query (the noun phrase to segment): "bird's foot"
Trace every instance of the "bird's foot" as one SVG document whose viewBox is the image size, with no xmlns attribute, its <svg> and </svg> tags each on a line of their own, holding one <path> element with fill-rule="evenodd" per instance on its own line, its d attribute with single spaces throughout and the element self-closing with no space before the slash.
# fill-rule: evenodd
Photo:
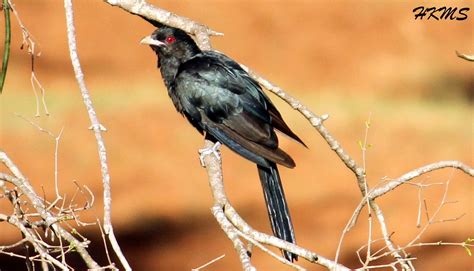
<svg viewBox="0 0 474 271">
<path fill-rule="evenodd" d="M 198 149 L 200 162 L 202 167 L 205 167 L 204 158 L 205 156 L 210 154 L 214 154 L 219 161 L 221 160 L 219 149 L 221 145 L 221 143 L 220 142 L 216 142 L 212 147 L 200 149 L 199 150 Z"/>
</svg>

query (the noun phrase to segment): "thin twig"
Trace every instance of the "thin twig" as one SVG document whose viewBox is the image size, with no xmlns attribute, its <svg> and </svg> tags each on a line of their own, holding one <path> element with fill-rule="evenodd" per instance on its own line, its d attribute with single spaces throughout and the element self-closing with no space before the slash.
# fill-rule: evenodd
<svg viewBox="0 0 474 271">
<path fill-rule="evenodd" d="M 369 203 L 371 207 L 374 211 L 379 223 L 381 232 L 386 245 L 390 252 L 390 253 L 396 260 L 401 266 L 403 270 L 412 270 L 410 260 L 404 258 L 396 248 L 395 244 L 393 242 L 390 238 L 391 234 L 388 230 L 388 226 L 385 222 L 385 218 L 383 214 L 382 209 L 377 205 L 376 205 L 374 201 L 370 201 Z"/>
<path fill-rule="evenodd" d="M 30 80 L 35 96 L 37 100 L 37 111 L 36 116 L 38 117 L 40 116 L 39 111 L 39 104 L 38 100 L 39 98 L 37 94 L 36 86 L 40 89 L 41 93 L 41 102 L 46 116 L 49 116 L 50 114 L 48 110 L 45 98 L 46 94 L 46 92 L 44 88 L 38 79 L 34 70 L 34 64 L 33 66 L 34 60 L 34 54 L 32 54 L 31 57 L 32 65 L 31 69 L 32 68 Z"/>
<path fill-rule="evenodd" d="M 101 234 L 102 242 L 103 240 L 104 250 L 105 250 L 107 259 L 109 263 L 109 266 L 114 267 L 111 269 L 116 270 L 118 270 L 113 264 L 111 260 L 107 244 L 107 240 L 103 230 L 99 219 L 97 219 L 97 224 L 99 228 Z"/>
<path fill-rule="evenodd" d="M 427 221 L 423 227 L 419 232 L 406 246 L 407 247 L 411 246 L 420 239 L 422 235 L 423 235 L 430 225 L 434 223 L 435 219 L 441 210 L 444 205 L 446 205 L 447 198 L 449 185 L 451 180 L 449 178 L 446 182 L 444 192 L 441 200 L 440 203 L 437 208 L 431 216 L 429 215 L 427 210 L 426 209 Z"/>
<path fill-rule="evenodd" d="M 471 62 L 474 62 L 474 55 L 470 55 L 459 53 L 461 52 L 456 51 L 456 55 L 460 58 Z"/>
<path fill-rule="evenodd" d="M 371 199 L 375 199 L 393 190 L 399 186 L 412 180 L 415 178 L 432 171 L 437 170 L 444 168 L 453 168 L 458 169 L 462 171 L 472 177 L 474 176 L 474 169 L 471 167 L 459 161 L 439 161 L 416 169 L 404 174 L 398 178 L 394 179 L 387 183 L 382 186 L 374 188 L 369 192 L 367 197 Z M 366 203 L 365 197 L 359 204 L 355 210 L 355 214 L 352 218 L 350 222 L 350 229 L 354 226 L 357 220 L 358 215 Z"/>
<path fill-rule="evenodd" d="M 67 32 L 70 55 L 76 78 L 91 122 L 91 127 L 95 135 L 98 147 L 99 158 L 101 166 L 102 180 L 103 184 L 104 202 L 104 231 L 108 237 L 114 251 L 123 266 L 127 270 L 132 270 L 120 247 L 116 239 L 111 222 L 111 200 L 110 178 L 107 161 L 107 154 L 105 144 L 101 132 L 101 127 L 103 127 L 98 120 L 94 107 L 84 80 L 84 76 L 77 51 L 76 38 L 74 22 L 72 0 L 64 0 L 67 25 Z"/>
<path fill-rule="evenodd" d="M 259 242 L 250 237 L 250 236 L 239 231 L 237 231 L 238 235 L 249 242 L 253 245 L 259 248 L 263 251 L 268 254 L 282 263 L 291 267 L 296 270 L 303 271 L 307 270 L 306 269 L 294 263 L 289 261 L 283 257 L 278 255 L 264 246 Z"/>
<path fill-rule="evenodd" d="M 199 271 L 204 268 L 211 265 L 216 262 L 220 260 L 225 257 L 225 254 L 224 254 L 220 256 L 215 258 L 204 264 L 196 268 L 191 269 L 191 271 Z"/>
<path fill-rule="evenodd" d="M 369 190 L 367 179 L 367 158 L 366 160 L 367 151 L 370 146 L 368 142 L 368 137 L 369 131 L 371 124 L 371 113 L 369 113 L 368 119 L 365 123 L 365 128 L 364 141 L 361 145 L 362 155 L 362 164 L 363 170 L 365 174 L 363 179 L 365 192 Z M 372 230 L 373 226 L 372 222 L 372 208 L 367 208 L 368 214 L 368 239 L 367 244 L 366 259 L 363 266 L 368 266 L 369 262 L 370 263 L 372 243 L 372 234 L 373 234 Z M 367 204 L 370 204 L 369 199 L 367 199 Z"/>
<path fill-rule="evenodd" d="M 63 126 L 57 136 L 48 130 L 43 128 L 37 123 L 29 119 L 28 119 L 20 114 L 15 113 L 15 117 L 16 116 L 22 119 L 30 124 L 36 128 L 41 132 L 45 133 L 51 137 L 54 138 L 55 142 L 54 161 L 54 180 L 56 196 L 56 200 L 60 200 L 61 198 L 60 194 L 59 193 L 58 170 L 58 158 L 59 142 L 63 132 L 64 128 Z"/>
<path fill-rule="evenodd" d="M 57 223 L 58 219 L 46 209 L 46 207 L 42 199 L 36 193 L 31 185 L 15 164 L 11 160 L 6 154 L 6 153 L 0 150 L 0 161 L 13 173 L 14 177 L 0 172 L 0 179 L 14 184 L 29 200 L 33 206 L 38 212 L 41 217 L 45 222 L 47 227 L 51 227 L 57 235 L 66 240 L 79 254 L 89 268 L 98 268 L 99 266 L 90 255 L 86 249 L 87 245 L 77 239 Z"/>
<path fill-rule="evenodd" d="M 59 142 L 63 132 L 64 128 L 65 127 L 62 127 L 59 133 L 55 138 L 55 142 L 54 161 L 54 180 L 55 186 L 56 198 L 61 198 L 60 194 L 59 193 L 58 171 L 58 156 Z"/>
<path fill-rule="evenodd" d="M 23 37 L 22 43 L 20 47 L 22 50 L 26 45 L 27 52 L 30 56 L 31 64 L 31 73 L 30 80 L 35 97 L 36 105 L 36 112 L 35 116 L 40 117 L 40 102 L 39 97 L 36 90 L 36 86 L 40 87 L 41 93 L 41 102 L 46 115 L 49 115 L 49 113 L 45 99 L 45 90 L 37 78 L 35 71 L 35 58 L 41 55 L 41 53 L 36 53 L 36 44 L 31 34 L 21 20 L 19 15 L 14 6 L 10 0 L 8 0 L 12 13 L 13 13 L 22 32 L 22 39 Z"/>
<path fill-rule="evenodd" d="M 39 254 L 42 259 L 46 259 L 53 264 L 62 270 L 69 270 L 65 265 L 57 260 L 48 253 L 43 247 L 39 245 L 36 238 L 31 231 L 31 230 L 26 228 L 23 224 L 19 222 L 17 217 L 15 216 L 10 216 L 8 220 L 9 223 L 13 225 L 21 231 L 25 237 L 28 242 L 32 244 L 35 249 Z M 43 270 L 48 270 L 47 265 L 45 266 L 47 267 L 43 266 Z M 41 262 L 45 263 L 45 260 Z"/>
</svg>

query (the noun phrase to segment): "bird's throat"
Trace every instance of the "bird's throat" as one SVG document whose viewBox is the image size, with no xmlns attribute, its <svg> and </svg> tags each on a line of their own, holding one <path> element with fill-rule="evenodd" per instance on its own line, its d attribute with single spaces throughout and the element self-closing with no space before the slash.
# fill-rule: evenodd
<svg viewBox="0 0 474 271">
<path fill-rule="evenodd" d="M 170 88 L 173 81 L 178 71 L 181 62 L 179 59 L 172 57 L 159 57 L 158 64 L 162 76 L 165 84 L 168 89 Z"/>
</svg>

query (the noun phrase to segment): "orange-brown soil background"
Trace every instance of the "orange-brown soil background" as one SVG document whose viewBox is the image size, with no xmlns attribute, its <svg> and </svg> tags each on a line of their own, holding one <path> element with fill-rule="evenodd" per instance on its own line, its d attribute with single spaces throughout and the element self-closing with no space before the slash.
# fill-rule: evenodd
<svg viewBox="0 0 474 271">
<path fill-rule="evenodd" d="M 317 114 L 329 113 L 330 117 L 325 124 L 334 136 L 358 163 L 362 163 L 362 153 L 358 143 L 364 137 L 366 120 L 371 116 L 371 126 L 368 132 L 367 175 L 371 188 L 381 183 L 382 178 L 395 178 L 410 170 L 435 161 L 453 159 L 472 165 L 473 143 L 472 97 L 474 85 L 473 64 L 455 57 L 455 50 L 473 54 L 473 1 L 216 1 L 149 1 L 156 5 L 205 24 L 226 35 L 212 38 L 214 47 L 253 69 L 301 100 Z M 100 121 L 108 129 L 104 135 L 108 153 L 113 197 L 112 219 L 120 243 L 134 270 L 191 270 L 222 254 L 227 256 L 204 270 L 240 270 L 240 265 L 231 245 L 210 213 L 212 202 L 205 171 L 199 164 L 197 152 L 204 140 L 175 110 L 168 98 L 157 69 L 155 56 L 149 48 L 139 44 L 141 38 L 154 30 L 145 20 L 99 1 L 74 0 L 78 47 L 85 75 Z M 14 114 L 20 114 L 56 134 L 64 127 L 59 147 L 58 170 L 61 191 L 69 200 L 75 192 L 74 180 L 94 191 L 96 202 L 91 210 L 80 213 L 80 220 L 91 223 L 102 216 L 102 186 L 96 145 L 68 56 L 63 1 L 43 0 L 14 1 L 23 21 L 34 37 L 41 56 L 36 58 L 35 70 L 46 91 L 46 99 L 51 115 L 35 118 L 35 99 L 30 84 L 30 60 L 25 50 L 20 50 L 21 36 L 18 26 L 13 19 L 12 55 L 4 92 L 1 96 L 1 146 L 40 192 L 43 187 L 48 198 L 54 198 L 54 140 Z M 276 97 L 270 94 L 291 127 L 308 145 L 308 150 L 282 137 L 280 146 L 294 157 L 298 167 L 292 170 L 281 168 L 281 174 L 292 213 L 298 244 L 333 259 L 342 229 L 360 200 L 360 194 L 354 177 L 305 119 Z M 431 225 L 420 242 L 450 241 L 461 242 L 474 235 L 472 185 L 473 180 L 458 171 L 447 169 L 418 178 L 417 182 L 438 183 L 451 180 L 447 199 L 458 202 L 444 207 L 438 218 L 447 219 L 466 214 L 459 220 Z M 246 220 L 258 230 L 270 232 L 261 190 L 254 165 L 223 148 L 223 160 L 226 189 L 231 201 Z M 379 200 L 394 241 L 402 246 L 413 239 L 420 229 L 416 227 L 418 208 L 418 189 L 411 185 L 404 185 Z M 409 250 L 419 270 L 472 270 L 472 259 L 461 247 L 423 247 Z M 341 262 L 354 268 L 360 266 L 355 252 L 368 241 L 368 211 L 364 211 L 356 226 L 347 236 L 342 247 Z M 468 20 L 414 20 L 412 9 L 420 5 L 433 6 L 469 7 Z M 105 265 L 104 252 L 97 225 L 76 229 L 92 240 L 91 251 Z M 288 269 L 255 248 L 252 260 L 260 270 L 284 270 Z M 444 186 L 427 187 L 423 192 L 430 215 L 439 204 Z M 9 244 L 21 238 L 19 233 L 4 222 L 0 224 L 0 243 Z M 0 270 L 27 270 L 21 260 L 1 255 Z M 0 211 L 7 214 L 12 211 L 5 199 L 0 199 Z M 300 259 L 299 263 L 311 270 L 324 270 Z M 374 221 L 374 239 L 381 237 L 378 224 Z"/>
</svg>

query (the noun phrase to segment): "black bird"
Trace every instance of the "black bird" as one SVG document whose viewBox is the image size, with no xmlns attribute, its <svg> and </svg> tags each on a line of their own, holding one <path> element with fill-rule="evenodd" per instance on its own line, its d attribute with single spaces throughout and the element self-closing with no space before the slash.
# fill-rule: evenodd
<svg viewBox="0 0 474 271">
<path fill-rule="evenodd" d="M 264 93 L 258 83 L 232 59 L 223 54 L 212 51 L 201 51 L 192 38 L 182 30 L 165 26 L 154 31 L 151 35 L 144 38 L 141 43 L 149 45 L 158 56 L 158 65 L 169 94 L 178 112 L 184 115 L 195 128 L 208 139 L 214 142 L 220 142 L 245 158 L 257 164 L 259 174 L 274 235 L 291 243 L 295 243 L 294 231 L 279 174 L 277 164 L 290 168 L 296 167 L 292 158 L 278 147 L 278 140 L 275 129 L 304 145 L 301 139 L 291 131 L 274 105 Z M 284 250 L 284 256 L 290 261 L 296 260 L 297 256 Z"/>
</svg>

